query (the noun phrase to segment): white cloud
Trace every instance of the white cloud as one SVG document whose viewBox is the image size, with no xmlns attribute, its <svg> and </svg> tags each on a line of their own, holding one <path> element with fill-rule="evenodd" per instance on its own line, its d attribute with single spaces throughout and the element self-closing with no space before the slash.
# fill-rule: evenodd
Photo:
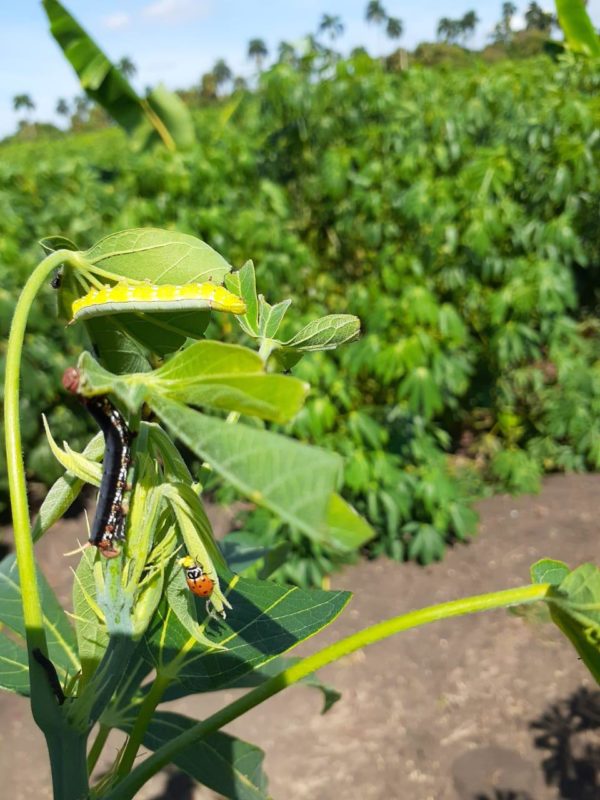
<svg viewBox="0 0 600 800">
<path fill-rule="evenodd" d="M 194 18 L 198 18 L 206 16 L 210 10 L 210 2 L 207 0 L 155 0 L 143 8 L 143 15 L 149 18 L 166 22 L 177 23 Z"/>
<path fill-rule="evenodd" d="M 124 12 L 117 12 L 105 17 L 103 20 L 105 27 L 115 30 L 128 27 L 131 21 L 131 16 Z"/>
</svg>

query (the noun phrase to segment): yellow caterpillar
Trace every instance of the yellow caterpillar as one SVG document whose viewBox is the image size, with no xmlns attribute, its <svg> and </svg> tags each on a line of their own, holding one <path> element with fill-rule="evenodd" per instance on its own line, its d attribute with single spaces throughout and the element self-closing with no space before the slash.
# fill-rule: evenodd
<svg viewBox="0 0 600 800">
<path fill-rule="evenodd" d="M 73 321 L 97 316 L 138 311 L 145 312 L 180 311 L 199 309 L 210 309 L 238 314 L 245 314 L 246 306 L 243 300 L 223 287 L 210 282 L 175 285 L 168 284 L 158 285 L 147 284 L 131 285 L 125 282 L 120 282 L 112 286 L 106 286 L 98 290 L 91 290 L 87 295 L 74 301 L 72 305 Z"/>
</svg>

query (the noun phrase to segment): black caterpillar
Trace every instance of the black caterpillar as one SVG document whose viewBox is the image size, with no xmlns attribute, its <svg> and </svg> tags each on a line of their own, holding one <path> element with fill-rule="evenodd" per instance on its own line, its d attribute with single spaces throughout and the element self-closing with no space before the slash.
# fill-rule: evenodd
<svg viewBox="0 0 600 800">
<path fill-rule="evenodd" d="M 105 437 L 105 450 L 102 476 L 95 515 L 89 540 L 106 558 L 114 558 L 120 552 L 115 543 L 124 539 L 125 513 L 123 506 L 124 493 L 127 487 L 127 479 L 128 469 L 131 462 L 131 442 L 132 436 L 123 417 L 105 396 L 86 398 L 78 393 L 79 383 L 79 372 L 74 368 L 68 368 L 63 375 L 63 386 L 77 396 L 97 422 Z"/>
</svg>

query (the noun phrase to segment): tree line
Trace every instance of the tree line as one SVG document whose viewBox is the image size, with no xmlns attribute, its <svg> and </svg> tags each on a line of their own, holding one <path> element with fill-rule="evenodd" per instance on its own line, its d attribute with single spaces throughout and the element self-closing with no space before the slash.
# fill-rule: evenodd
<svg viewBox="0 0 600 800">
<path fill-rule="evenodd" d="M 90 102 L 86 94 L 76 96 L 71 102 L 59 97 L 55 109 L 56 114 L 65 119 L 74 130 L 108 123 L 103 111 Z M 211 70 L 201 76 L 197 92 L 203 99 L 214 99 L 228 86 L 234 91 L 247 87 L 247 78 L 235 75 L 225 60 L 221 58 L 216 61 Z M 437 22 L 436 33 L 438 42 L 466 46 L 467 41 L 473 36 L 480 21 L 475 10 L 470 10 L 458 18 L 443 17 Z M 333 55 L 332 44 L 344 34 L 345 26 L 339 15 L 322 14 L 316 32 L 305 36 L 305 51 Z M 380 0 L 370 0 L 365 9 L 365 19 L 367 23 L 381 29 L 390 40 L 399 40 L 404 33 L 404 24 L 401 19 L 389 15 Z M 550 34 L 557 21 L 555 15 L 545 11 L 537 2 L 530 2 L 524 14 L 525 30 Z M 493 43 L 509 43 L 514 33 L 513 22 L 518 9 L 512 2 L 503 2 L 501 9 L 501 17 L 495 26 L 490 37 Z M 248 41 L 247 56 L 254 64 L 258 73 L 262 71 L 270 53 L 264 39 L 257 37 Z M 13 110 L 26 113 L 21 120 L 18 127 L 23 128 L 31 124 L 29 117 L 36 107 L 30 93 L 20 93 L 13 96 Z M 297 65 L 302 59 L 301 49 L 283 40 L 277 47 L 276 62 Z M 138 71 L 131 59 L 125 55 L 116 65 L 126 78 L 132 78 Z M 354 53 L 365 48 L 355 48 Z"/>
</svg>

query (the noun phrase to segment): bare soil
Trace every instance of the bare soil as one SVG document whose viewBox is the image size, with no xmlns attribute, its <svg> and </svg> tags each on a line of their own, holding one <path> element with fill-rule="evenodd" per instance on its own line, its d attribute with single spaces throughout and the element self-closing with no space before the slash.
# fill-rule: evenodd
<svg viewBox="0 0 600 800">
<path fill-rule="evenodd" d="M 265 748 L 271 795 L 282 800 L 563 800 L 600 800 L 600 693 L 571 646 L 538 614 L 524 616 L 498 611 L 428 625 L 374 646 L 322 671 L 321 677 L 344 695 L 327 715 L 320 715 L 321 694 L 306 687 L 296 687 L 274 698 L 227 729 Z M 470 544 L 455 547 L 442 563 L 425 568 L 386 561 L 363 562 L 334 577 L 333 584 L 356 592 L 351 604 L 331 627 L 296 651 L 305 654 L 380 619 L 437 602 L 528 583 L 528 566 L 541 557 L 559 558 L 574 566 L 586 561 L 598 562 L 598 503 L 600 475 L 550 476 L 538 497 L 499 496 L 480 502 L 481 532 Z M 0 795 L 17 800 L 51 798 L 50 782 L 42 737 L 31 721 L 27 701 L 8 694 L 0 694 L 0 773 L 4 785 Z M 39 544 L 39 556 L 48 578 L 64 601 L 69 601 L 71 559 L 62 557 L 84 535 L 82 518 L 63 521 Z M 214 800 L 214 793 L 193 787 L 185 775 L 172 772 L 160 775 L 137 796 L 154 800 Z M 200 718 L 236 696 L 232 691 L 208 697 L 195 697 L 169 704 L 174 708 Z M 107 749 L 114 754 L 120 740 L 113 739 Z M 219 528 L 227 527 L 227 518 L 216 518 Z"/>
</svg>

